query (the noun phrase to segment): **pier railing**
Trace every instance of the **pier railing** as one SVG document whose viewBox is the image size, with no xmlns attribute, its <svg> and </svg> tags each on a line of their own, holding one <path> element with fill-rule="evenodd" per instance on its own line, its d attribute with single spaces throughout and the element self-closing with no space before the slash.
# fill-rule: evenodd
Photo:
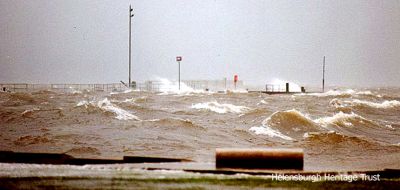
<svg viewBox="0 0 400 190">
<path fill-rule="evenodd" d="M 4 90 L 8 91 L 17 92 L 21 92 L 39 90 L 65 91 L 81 90 L 100 91 L 120 91 L 126 89 L 126 88 L 123 84 L 119 83 L 99 84 L 37 84 L 17 83 L 9 83 L 5 84 L 0 84 L 0 87 L 2 91 Z"/>
<path fill-rule="evenodd" d="M 271 84 L 267 84 L 266 87 L 266 92 L 286 92 L 286 85 L 281 85 Z"/>
<path fill-rule="evenodd" d="M 14 92 L 21 92 L 42 90 L 61 91 L 65 92 L 69 91 L 73 92 L 74 91 L 88 90 L 93 91 L 123 91 L 129 89 L 124 84 L 120 83 L 98 84 L 38 84 L 16 83 L 8 83 L 4 84 L 0 84 L 0 90 L 3 91 L 4 90 Z M 188 87 L 195 90 L 207 90 L 213 91 L 234 90 L 235 88 L 234 82 L 230 80 L 188 80 L 184 81 L 180 81 Z M 157 81 L 144 81 L 146 82 L 136 83 L 132 88 L 137 90 L 144 91 L 154 92 L 173 91 L 178 89 L 178 82 L 176 81 L 167 82 Z M 236 85 L 236 89 L 244 89 L 243 81 L 238 81 Z"/>
<path fill-rule="evenodd" d="M 294 93 L 298 92 L 305 93 L 306 91 L 305 87 L 304 86 L 298 87 L 296 87 L 301 89 L 295 89 L 297 88 L 291 89 L 290 87 L 290 83 L 286 83 L 285 85 L 277 84 L 266 84 L 266 93 Z"/>
</svg>

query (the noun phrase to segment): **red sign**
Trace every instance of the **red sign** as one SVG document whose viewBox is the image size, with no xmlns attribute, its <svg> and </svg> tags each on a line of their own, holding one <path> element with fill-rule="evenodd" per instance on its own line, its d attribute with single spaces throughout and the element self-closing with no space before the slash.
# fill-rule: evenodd
<svg viewBox="0 0 400 190">
<path fill-rule="evenodd" d="M 236 83 L 238 80 L 238 75 L 234 75 L 234 82 Z"/>
<path fill-rule="evenodd" d="M 176 59 L 177 63 L 178 62 L 182 61 L 182 56 L 177 56 Z"/>
</svg>

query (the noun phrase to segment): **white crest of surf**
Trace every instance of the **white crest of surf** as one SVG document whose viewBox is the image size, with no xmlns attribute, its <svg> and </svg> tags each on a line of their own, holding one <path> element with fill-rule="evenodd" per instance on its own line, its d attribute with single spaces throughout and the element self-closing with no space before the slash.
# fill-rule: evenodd
<svg viewBox="0 0 400 190">
<path fill-rule="evenodd" d="M 346 89 L 348 90 L 330 90 L 326 92 L 322 93 L 315 93 L 301 94 L 298 95 L 303 95 L 314 96 L 321 97 L 338 96 L 350 96 L 356 93 L 357 92 L 351 89 Z"/>
<path fill-rule="evenodd" d="M 258 105 L 262 104 L 266 104 L 268 103 L 264 100 L 262 100 L 258 103 L 256 104 Z"/>
<path fill-rule="evenodd" d="M 231 90 L 226 90 L 223 92 L 228 93 L 239 93 L 237 94 L 244 93 L 248 93 L 248 90 L 244 89 L 229 89 Z"/>
<path fill-rule="evenodd" d="M 115 118 L 119 120 L 129 120 L 133 119 L 138 120 L 140 119 L 136 116 L 127 111 L 116 106 L 109 101 L 108 98 L 106 98 L 102 100 L 97 102 L 98 103 L 93 102 L 83 101 L 77 102 L 79 103 L 75 106 L 83 106 L 86 108 L 88 108 L 90 106 L 96 106 L 102 110 L 114 113 L 116 115 Z"/>
<path fill-rule="evenodd" d="M 273 138 L 274 137 L 278 137 L 287 140 L 291 141 L 295 139 L 292 138 L 282 134 L 280 131 L 271 129 L 270 127 L 266 126 L 261 126 L 259 127 L 251 127 L 249 130 L 253 132 L 258 135 L 268 135 L 268 136 Z"/>
<path fill-rule="evenodd" d="M 87 108 L 88 107 L 90 103 L 88 101 L 84 100 L 83 100 L 79 102 L 78 102 L 76 106 L 77 107 L 85 106 L 83 107 Z"/>
<path fill-rule="evenodd" d="M 194 109 L 209 110 L 218 113 L 242 113 L 242 112 L 250 110 L 250 108 L 243 106 L 238 106 L 231 104 L 221 104 L 216 101 L 211 102 L 201 103 L 194 104 L 190 107 Z"/>
<path fill-rule="evenodd" d="M 277 129 L 273 129 L 273 126 L 277 126 L 281 125 L 280 120 L 283 116 L 284 118 L 282 119 L 290 119 L 290 121 L 299 122 L 302 124 L 307 125 L 311 124 L 312 125 L 316 125 L 309 117 L 294 109 L 290 110 L 284 111 L 277 111 L 267 118 L 262 122 L 262 126 L 258 127 L 252 127 L 251 126 L 250 131 L 254 132 L 257 134 L 263 134 L 267 135 L 271 137 L 277 137 L 281 138 L 285 140 L 294 140 L 294 139 L 290 137 L 285 135 Z"/>
<path fill-rule="evenodd" d="M 30 114 L 36 111 L 40 111 L 40 109 L 38 108 L 32 108 L 34 109 L 29 109 L 24 111 L 24 112 L 21 113 L 21 115 L 25 116 Z"/>
<path fill-rule="evenodd" d="M 344 90 L 330 90 L 326 92 L 322 93 L 315 93 L 299 94 L 296 96 L 303 96 L 305 95 L 310 96 L 325 97 L 348 96 L 358 95 L 371 96 L 381 97 L 381 95 L 376 95 L 370 91 L 356 91 L 352 89 L 348 89 Z"/>
<path fill-rule="evenodd" d="M 381 103 L 378 103 L 366 101 L 356 99 L 352 101 L 351 104 L 355 105 L 359 105 L 366 106 L 374 108 L 383 109 L 393 108 L 400 107 L 400 101 L 394 100 L 386 100 Z"/>
<path fill-rule="evenodd" d="M 313 121 L 324 127 L 328 127 L 328 125 L 334 125 L 341 126 L 352 127 L 353 126 L 353 122 L 359 122 L 368 121 L 368 120 L 358 115 L 353 112 L 348 114 L 349 113 L 347 113 L 340 112 L 330 117 L 325 117 L 316 119 Z"/>
<path fill-rule="evenodd" d="M 354 106 L 359 106 L 372 108 L 379 109 L 383 109 L 400 108 L 400 101 L 394 100 L 386 100 L 380 103 L 362 100 L 356 99 L 349 101 L 342 101 L 338 99 L 335 98 L 330 101 L 330 105 L 334 106 L 335 107 Z"/>
</svg>

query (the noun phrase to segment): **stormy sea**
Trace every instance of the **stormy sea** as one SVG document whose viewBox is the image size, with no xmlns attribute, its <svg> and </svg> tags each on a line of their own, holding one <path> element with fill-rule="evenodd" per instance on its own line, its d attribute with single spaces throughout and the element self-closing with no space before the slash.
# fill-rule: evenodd
<svg viewBox="0 0 400 190">
<path fill-rule="evenodd" d="M 236 91 L 214 92 L 186 88 L 180 91 L 168 90 L 160 92 L 152 92 L 129 90 L 113 92 L 82 90 L 74 90 L 59 92 L 48 90 L 42 90 L 26 92 L 0 92 L 0 124 L 1 128 L 0 141 L 2 151 L 51 153 L 65 153 L 80 158 L 113 158 L 125 156 L 144 156 L 182 158 L 201 163 L 215 163 L 215 149 L 223 147 L 234 148 L 302 148 L 304 152 L 304 171 L 335 171 L 376 170 L 388 168 L 400 168 L 400 88 L 355 89 L 339 88 L 321 93 L 307 93 L 270 95 L 256 92 Z"/>
</svg>

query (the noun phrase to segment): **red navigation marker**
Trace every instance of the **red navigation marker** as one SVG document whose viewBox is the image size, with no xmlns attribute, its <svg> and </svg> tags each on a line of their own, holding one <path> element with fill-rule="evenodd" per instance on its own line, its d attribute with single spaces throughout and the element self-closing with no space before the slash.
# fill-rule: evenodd
<svg viewBox="0 0 400 190">
<path fill-rule="evenodd" d="M 234 75 L 234 82 L 236 83 L 238 80 L 238 75 Z"/>
</svg>

